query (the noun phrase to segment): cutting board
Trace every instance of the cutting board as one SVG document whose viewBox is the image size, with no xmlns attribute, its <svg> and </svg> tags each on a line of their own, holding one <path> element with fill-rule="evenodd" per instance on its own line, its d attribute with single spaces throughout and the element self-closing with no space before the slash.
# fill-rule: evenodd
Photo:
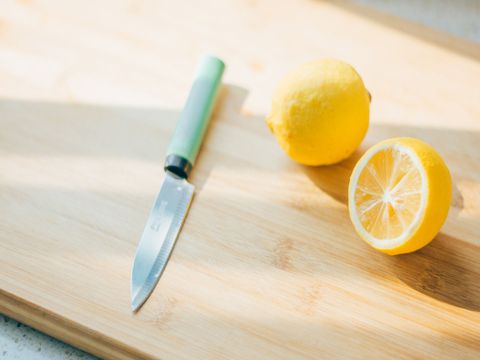
<svg viewBox="0 0 480 360">
<path fill-rule="evenodd" d="M 0 311 L 100 357 L 115 359 L 346 359 L 479 359 L 480 347 L 480 47 L 349 3 L 310 1 L 191 1 L 18 2 L 0 4 Z M 414 254 L 392 257 L 376 252 L 357 237 L 347 215 L 346 196 L 349 175 L 358 157 L 375 142 L 394 136 L 415 136 L 432 144 L 446 160 L 454 179 L 454 194 L 449 216 L 440 234 L 430 245 Z M 323 57 L 341 58 L 356 66 L 372 95 L 370 131 L 356 154 L 338 165 L 314 168 L 297 165 L 283 153 L 264 123 L 275 84 L 287 71 L 302 62 Z M 137 315 L 130 312 L 130 273 L 135 250 L 163 174 L 162 167 L 167 144 L 190 86 L 196 61 L 205 50 L 215 53 L 228 63 L 224 86 L 191 181 L 196 187 L 196 195 L 168 267 L 150 299 Z"/>
</svg>

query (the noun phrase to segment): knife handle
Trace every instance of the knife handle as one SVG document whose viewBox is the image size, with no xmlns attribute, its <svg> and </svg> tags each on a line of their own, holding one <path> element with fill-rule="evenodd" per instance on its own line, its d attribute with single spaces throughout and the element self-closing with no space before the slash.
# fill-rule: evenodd
<svg viewBox="0 0 480 360">
<path fill-rule="evenodd" d="M 187 178 L 194 164 L 208 124 L 221 83 L 221 79 L 224 71 L 225 65 L 220 59 L 212 56 L 204 56 L 201 61 L 197 69 L 197 73 L 185 105 L 182 111 L 179 119 L 172 139 L 167 150 L 167 156 L 164 168 L 169 171 L 183 178 Z"/>
</svg>

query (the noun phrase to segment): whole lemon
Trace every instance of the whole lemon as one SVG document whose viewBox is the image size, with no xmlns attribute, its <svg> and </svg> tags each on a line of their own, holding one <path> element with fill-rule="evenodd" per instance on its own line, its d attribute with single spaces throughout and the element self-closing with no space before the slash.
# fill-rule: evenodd
<svg viewBox="0 0 480 360">
<path fill-rule="evenodd" d="M 336 163 L 350 156 L 363 140 L 369 125 L 369 114 L 370 96 L 360 76 L 350 64 L 334 59 L 325 59 L 305 63 L 287 75 L 280 83 L 273 97 L 272 110 L 266 121 L 268 125 L 277 138 L 281 146 L 290 157 L 300 163 L 307 165 L 324 165 Z"/>
</svg>

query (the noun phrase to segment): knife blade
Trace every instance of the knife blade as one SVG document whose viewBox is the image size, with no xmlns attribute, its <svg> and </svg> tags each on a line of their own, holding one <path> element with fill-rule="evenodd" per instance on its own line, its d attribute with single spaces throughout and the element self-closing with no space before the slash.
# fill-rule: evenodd
<svg viewBox="0 0 480 360">
<path fill-rule="evenodd" d="M 165 171 L 165 178 L 148 218 L 134 258 L 131 279 L 131 303 L 132 311 L 137 311 L 145 302 L 153 291 L 165 269 L 190 206 L 194 192 L 194 186 L 187 181 L 198 154 L 219 89 L 225 65 L 220 59 L 212 56 L 205 56 L 198 66 L 196 76 L 168 149 L 164 167 Z"/>
</svg>

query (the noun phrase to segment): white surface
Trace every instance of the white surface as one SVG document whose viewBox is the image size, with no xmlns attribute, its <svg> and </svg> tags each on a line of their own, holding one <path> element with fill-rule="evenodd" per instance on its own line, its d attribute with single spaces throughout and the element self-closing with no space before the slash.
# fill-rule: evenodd
<svg viewBox="0 0 480 360">
<path fill-rule="evenodd" d="M 408 1 L 396 0 L 353 0 L 356 4 L 371 8 L 376 11 L 383 12 L 425 25 L 434 29 L 451 33 L 453 35 L 460 36 L 470 41 L 480 42 L 480 0 L 412 0 Z M 86 360 L 91 360 L 96 358 L 70 346 L 4 316 L 0 315 L 0 359 L 56 360 L 61 359 L 75 360 L 79 359 Z"/>
<path fill-rule="evenodd" d="M 367 7 L 414 22 L 424 25 L 436 30 L 441 31 L 476 42 L 480 42 L 480 0 L 410 0 L 406 1 L 398 0 L 354 0 L 353 3 Z"/>
<path fill-rule="evenodd" d="M 71 360 L 93 360 L 97 358 L 72 347 L 53 338 L 37 331 L 25 325 L 19 323 L 0 314 L 0 359 L 37 360 L 58 360 L 62 359 Z"/>
</svg>

